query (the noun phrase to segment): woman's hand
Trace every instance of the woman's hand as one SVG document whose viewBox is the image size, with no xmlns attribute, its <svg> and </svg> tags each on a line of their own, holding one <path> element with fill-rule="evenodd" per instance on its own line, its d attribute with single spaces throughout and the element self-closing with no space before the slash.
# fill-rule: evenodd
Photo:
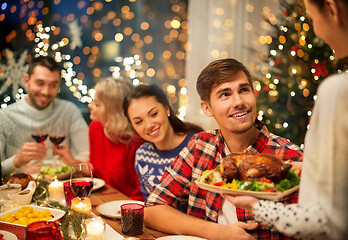
<svg viewBox="0 0 348 240">
<path fill-rule="evenodd" d="M 230 202 L 236 207 L 245 209 L 251 211 L 255 204 L 259 202 L 259 199 L 249 196 L 234 196 L 227 194 L 222 194 L 222 196 Z"/>
</svg>

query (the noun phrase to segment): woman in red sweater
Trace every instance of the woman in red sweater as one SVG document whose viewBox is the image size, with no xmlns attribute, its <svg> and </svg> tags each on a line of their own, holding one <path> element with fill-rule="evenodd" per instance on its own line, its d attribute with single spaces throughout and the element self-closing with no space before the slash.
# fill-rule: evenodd
<svg viewBox="0 0 348 240">
<path fill-rule="evenodd" d="M 88 105 L 91 110 L 90 117 L 92 121 L 89 127 L 90 151 L 90 160 L 94 168 L 93 173 L 95 177 L 104 179 L 106 183 L 115 188 L 134 200 L 143 200 L 143 195 L 140 190 L 140 183 L 134 167 L 135 157 L 135 153 L 138 148 L 143 142 L 134 132 L 132 127 L 125 116 L 123 115 L 122 106 L 123 98 L 130 93 L 132 89 L 132 85 L 122 80 L 115 80 L 111 78 L 106 78 L 98 82 L 95 87 L 95 94 L 93 102 Z"/>
</svg>

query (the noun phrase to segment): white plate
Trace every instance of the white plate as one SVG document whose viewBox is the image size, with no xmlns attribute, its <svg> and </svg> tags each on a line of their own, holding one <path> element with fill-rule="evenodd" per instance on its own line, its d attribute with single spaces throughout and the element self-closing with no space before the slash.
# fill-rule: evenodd
<svg viewBox="0 0 348 240">
<path fill-rule="evenodd" d="M 97 178 L 93 178 L 94 184 L 93 182 L 93 187 L 92 191 L 95 191 L 101 188 L 105 185 L 105 181 L 102 179 Z"/>
<path fill-rule="evenodd" d="M 197 237 L 193 236 L 179 235 L 170 235 L 172 236 L 168 236 L 157 238 L 157 240 L 203 240 L 204 238 Z"/>
<path fill-rule="evenodd" d="M 0 234 L 3 234 L 4 235 L 4 239 L 7 240 L 16 240 L 18 239 L 17 236 L 10 232 L 6 231 L 0 230 Z"/>
<path fill-rule="evenodd" d="M 213 192 L 220 193 L 225 193 L 237 196 L 243 195 L 252 196 L 258 198 L 270 200 L 277 200 L 282 198 L 298 190 L 299 186 L 290 189 L 283 192 L 262 192 L 246 190 L 236 190 L 225 188 L 220 187 L 208 184 L 202 183 L 197 180 L 196 183 L 200 188 Z"/>
<path fill-rule="evenodd" d="M 53 218 L 47 221 L 55 221 L 61 218 L 65 215 L 65 211 L 59 209 L 55 209 L 46 207 L 43 207 L 31 205 L 24 205 L 27 206 L 32 207 L 34 211 L 35 210 L 41 212 L 46 209 L 48 209 L 49 210 L 51 215 L 53 215 Z M 9 213 L 14 214 L 18 212 L 18 209 L 22 208 L 20 207 L 16 207 L 18 208 L 14 208 L 5 212 L 0 213 L 0 218 L 6 214 L 7 213 Z M 21 225 L 12 223 L 8 223 L 8 224 L 12 224 L 17 226 L 21 226 L 23 227 L 25 225 Z"/>
<path fill-rule="evenodd" d="M 143 205 L 144 203 L 144 202 L 132 200 L 120 200 L 116 201 L 113 201 L 109 202 L 99 205 L 96 209 L 99 213 L 107 217 L 111 218 L 115 218 L 120 219 L 121 217 L 121 211 L 120 207 L 122 204 L 131 203 L 138 203 Z"/>
</svg>

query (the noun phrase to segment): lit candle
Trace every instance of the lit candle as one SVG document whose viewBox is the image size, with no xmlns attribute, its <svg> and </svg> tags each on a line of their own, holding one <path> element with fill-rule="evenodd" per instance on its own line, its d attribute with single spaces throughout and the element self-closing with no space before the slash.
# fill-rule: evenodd
<svg viewBox="0 0 348 240">
<path fill-rule="evenodd" d="M 90 240 L 103 240 L 105 235 L 104 236 L 105 228 L 105 224 L 101 218 L 93 218 L 89 223 L 88 221 L 86 225 L 87 239 Z"/>
<path fill-rule="evenodd" d="M 84 198 L 83 200 L 77 197 L 71 200 L 71 209 L 72 209 L 79 212 L 87 214 L 90 214 L 92 209 L 91 204 L 91 202 L 89 198 Z"/>
<path fill-rule="evenodd" d="M 50 201 L 56 201 L 60 202 L 64 200 L 65 200 L 64 190 L 63 183 L 58 181 L 56 178 L 49 186 L 48 188 L 49 192 L 49 197 Z"/>
</svg>

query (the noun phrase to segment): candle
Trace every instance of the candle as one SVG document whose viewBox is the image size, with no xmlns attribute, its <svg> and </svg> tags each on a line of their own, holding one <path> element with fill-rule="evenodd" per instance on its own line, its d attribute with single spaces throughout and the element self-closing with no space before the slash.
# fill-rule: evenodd
<svg viewBox="0 0 348 240">
<path fill-rule="evenodd" d="M 87 214 L 90 214 L 92 209 L 91 204 L 91 202 L 89 198 L 80 199 L 78 197 L 71 200 L 71 209 L 72 209 L 79 212 Z"/>
<path fill-rule="evenodd" d="M 105 222 L 99 217 L 97 218 L 87 219 L 86 221 L 86 225 L 87 239 L 90 240 L 103 240 L 105 235 Z"/>
<path fill-rule="evenodd" d="M 56 201 L 60 202 L 64 200 L 65 200 L 64 190 L 63 183 L 58 181 L 56 178 L 49 186 L 48 188 L 49 192 L 49 197 L 50 201 Z"/>
</svg>

